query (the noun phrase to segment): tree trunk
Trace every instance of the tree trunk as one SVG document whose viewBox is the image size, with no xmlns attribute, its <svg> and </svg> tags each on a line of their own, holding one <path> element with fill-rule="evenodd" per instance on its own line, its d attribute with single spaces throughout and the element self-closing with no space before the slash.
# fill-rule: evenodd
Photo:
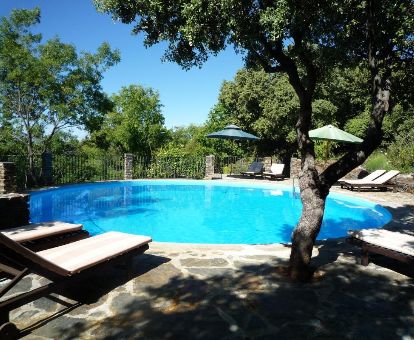
<svg viewBox="0 0 414 340">
<path fill-rule="evenodd" d="M 311 101 L 311 96 L 305 93 L 300 98 L 301 107 L 297 126 L 298 145 L 301 155 L 301 170 L 299 178 L 300 191 L 303 208 L 299 222 L 292 234 L 292 245 L 289 270 L 291 278 L 295 280 L 306 281 L 310 279 L 312 275 L 312 271 L 310 267 L 310 263 L 313 247 L 321 226 L 324 213 L 326 197 L 329 191 L 325 190 L 320 181 L 315 165 L 314 143 L 310 140 L 308 133 L 311 123 L 312 110 Z"/>
<path fill-rule="evenodd" d="M 314 244 L 321 227 L 325 206 L 326 196 L 320 188 L 316 170 L 312 169 L 312 160 L 310 157 L 305 160 L 299 180 L 302 204 L 303 206 L 300 220 L 292 234 L 292 246 L 290 258 L 290 275 L 292 279 L 302 281 L 308 281 L 312 276 L 313 272 L 310 266 L 311 257 Z"/>
<path fill-rule="evenodd" d="M 28 155 L 28 172 L 26 181 L 26 185 L 29 186 L 36 186 L 37 184 L 37 180 L 35 170 L 34 162 L 34 158 L 33 143 L 31 134 L 29 132 L 28 137 L 27 147 Z"/>
</svg>

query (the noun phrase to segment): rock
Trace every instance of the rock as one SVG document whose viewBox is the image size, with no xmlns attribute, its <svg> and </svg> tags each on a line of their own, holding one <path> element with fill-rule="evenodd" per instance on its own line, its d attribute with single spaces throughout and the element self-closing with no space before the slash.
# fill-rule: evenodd
<svg viewBox="0 0 414 340">
<path fill-rule="evenodd" d="M 175 266 L 170 263 L 166 263 L 162 265 L 141 275 L 134 279 L 134 283 L 133 288 L 134 293 L 140 293 L 144 287 L 150 286 L 153 287 L 158 287 L 162 286 L 166 284 L 174 277 L 181 275 L 181 271 L 176 268 Z"/>
<path fill-rule="evenodd" d="M 227 268 L 188 268 L 188 270 L 191 274 L 203 276 L 207 277 L 216 276 L 230 276 L 233 272 L 234 274 L 234 270 Z"/>
<path fill-rule="evenodd" d="M 229 265 L 228 261 L 222 258 L 203 259 L 197 258 L 185 258 L 187 259 L 182 259 L 180 262 L 182 266 L 189 267 L 223 267 Z"/>
</svg>

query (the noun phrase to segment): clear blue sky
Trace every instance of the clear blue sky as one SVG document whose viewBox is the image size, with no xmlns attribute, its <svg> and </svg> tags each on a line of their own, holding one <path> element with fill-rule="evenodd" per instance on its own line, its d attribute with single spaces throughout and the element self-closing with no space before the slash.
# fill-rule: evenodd
<svg viewBox="0 0 414 340">
<path fill-rule="evenodd" d="M 41 9 L 41 24 L 37 26 L 36 31 L 42 32 L 44 40 L 58 35 L 63 42 L 74 44 L 78 50 L 84 50 L 94 52 L 99 45 L 106 40 L 114 48 L 118 48 L 121 52 L 121 62 L 106 73 L 102 82 L 103 90 L 109 94 L 116 92 L 123 86 L 131 84 L 139 84 L 147 87 L 151 87 L 159 92 L 167 127 L 187 125 L 191 123 L 199 124 L 205 121 L 209 111 L 217 101 L 219 90 L 223 80 L 231 80 L 235 74 L 243 65 L 242 57 L 234 53 L 233 49 L 229 48 L 216 57 L 212 57 L 201 69 L 196 68 L 189 71 L 184 71 L 176 64 L 169 62 L 160 62 L 164 49 L 161 44 L 148 49 L 144 48 L 142 43 L 143 37 L 131 35 L 131 26 L 113 22 L 110 16 L 98 13 L 95 9 L 91 0 L 0 0 L 0 16 L 8 16 L 13 8 L 33 8 L 37 6 Z"/>
</svg>

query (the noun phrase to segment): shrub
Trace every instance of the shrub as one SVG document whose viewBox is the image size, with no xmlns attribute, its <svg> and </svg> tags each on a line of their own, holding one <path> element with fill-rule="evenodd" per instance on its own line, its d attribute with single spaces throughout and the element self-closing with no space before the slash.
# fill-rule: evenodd
<svg viewBox="0 0 414 340">
<path fill-rule="evenodd" d="M 414 141 L 408 142 L 404 139 L 400 138 L 396 142 L 392 143 L 388 149 L 388 155 L 391 165 L 402 172 L 407 173 L 414 173 Z"/>
<path fill-rule="evenodd" d="M 375 151 L 375 152 L 371 154 L 365 162 L 364 167 L 370 172 L 380 169 L 387 170 L 391 170 L 392 166 L 389 162 L 387 156 L 387 154 L 381 151 Z"/>
</svg>

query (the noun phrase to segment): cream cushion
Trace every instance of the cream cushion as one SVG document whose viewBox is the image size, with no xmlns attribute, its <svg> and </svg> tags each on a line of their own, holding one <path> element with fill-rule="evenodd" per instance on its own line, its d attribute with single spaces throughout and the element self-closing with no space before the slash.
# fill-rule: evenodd
<svg viewBox="0 0 414 340">
<path fill-rule="evenodd" d="M 61 246 L 37 252 L 38 255 L 60 267 L 73 273 L 85 269 L 142 246 L 152 241 L 150 237 L 146 236 L 128 234 L 119 232 L 107 232 L 102 234 Z"/>
<path fill-rule="evenodd" d="M 402 253 L 412 256 L 414 256 L 414 236 L 409 235 L 397 232 L 394 232 L 382 229 L 362 229 L 364 230 L 351 231 L 349 234 L 354 237 L 363 241 L 370 244 Z"/>
<path fill-rule="evenodd" d="M 76 224 L 61 222 L 53 221 L 55 222 L 48 222 L 36 223 L 13 228 L 6 229 L 1 231 L 4 235 L 8 237 L 14 241 L 20 243 L 34 240 L 64 233 L 72 232 L 81 230 L 83 228 L 82 224 Z"/>
</svg>

